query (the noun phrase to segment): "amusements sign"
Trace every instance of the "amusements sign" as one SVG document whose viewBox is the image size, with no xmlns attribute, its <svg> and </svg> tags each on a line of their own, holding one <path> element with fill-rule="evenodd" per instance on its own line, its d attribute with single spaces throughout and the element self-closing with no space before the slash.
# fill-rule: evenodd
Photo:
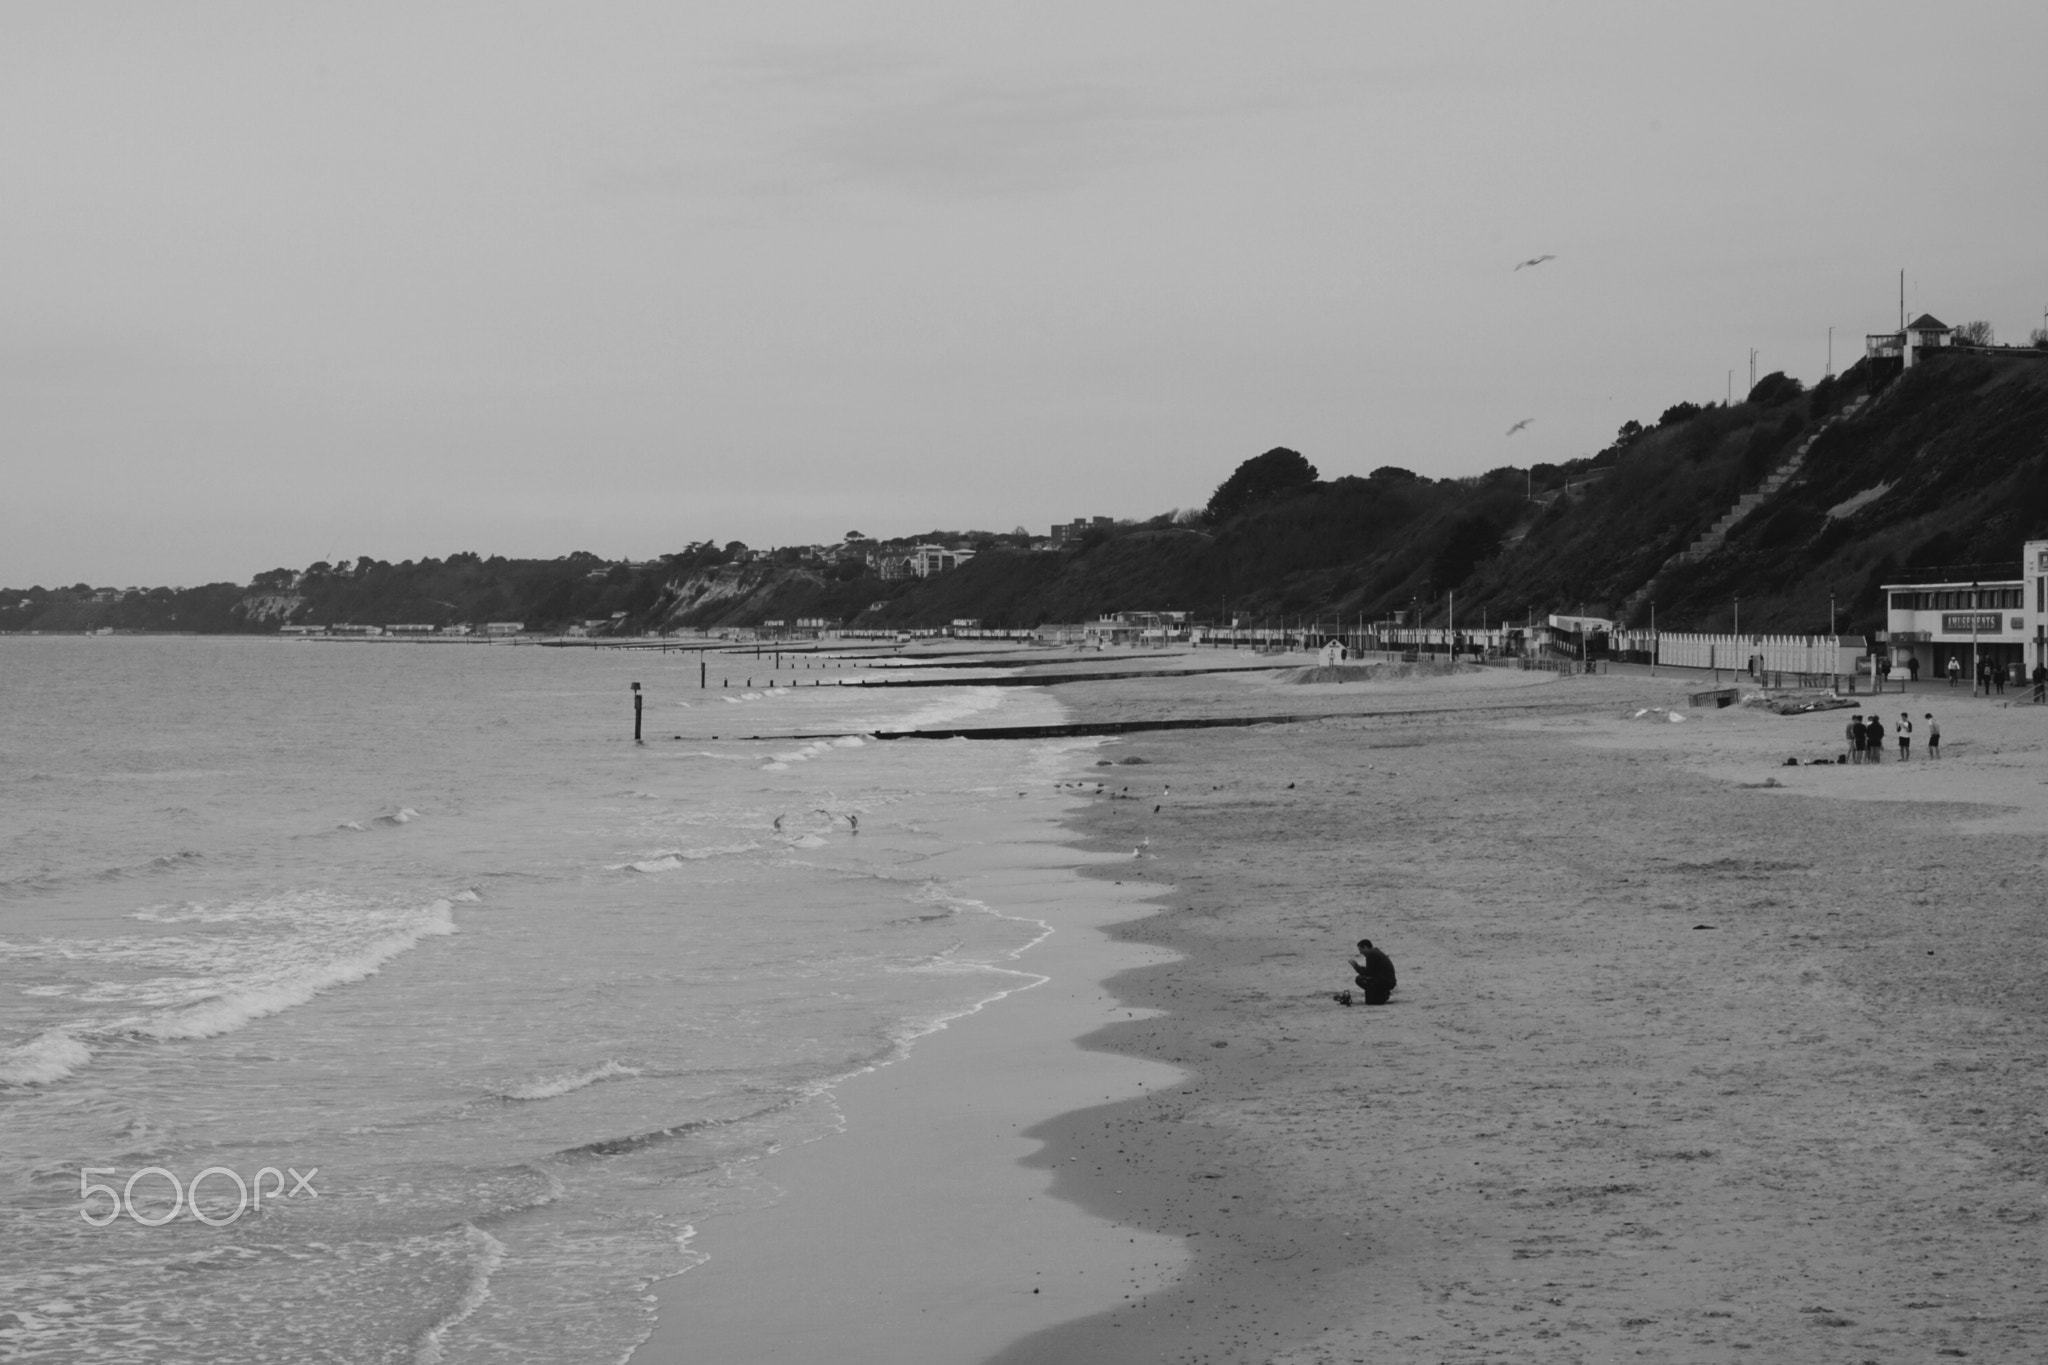
<svg viewBox="0 0 2048 1365">
<path fill-rule="evenodd" d="M 1995 613 L 1944 613 L 1942 617 L 1942 632 L 1948 634 L 1999 633 L 2003 625 L 2000 615 Z"/>
</svg>

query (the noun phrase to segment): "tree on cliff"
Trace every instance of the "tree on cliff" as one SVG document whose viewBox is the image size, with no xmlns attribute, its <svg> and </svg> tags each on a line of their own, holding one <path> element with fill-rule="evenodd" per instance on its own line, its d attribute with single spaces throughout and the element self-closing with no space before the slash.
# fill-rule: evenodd
<svg viewBox="0 0 2048 1365">
<path fill-rule="evenodd" d="M 1255 505 L 1287 492 L 1313 485 L 1318 479 L 1317 470 L 1299 452 L 1283 447 L 1277 447 L 1243 462 L 1215 491 L 1207 506 L 1206 516 L 1213 523 L 1221 522 Z"/>
</svg>

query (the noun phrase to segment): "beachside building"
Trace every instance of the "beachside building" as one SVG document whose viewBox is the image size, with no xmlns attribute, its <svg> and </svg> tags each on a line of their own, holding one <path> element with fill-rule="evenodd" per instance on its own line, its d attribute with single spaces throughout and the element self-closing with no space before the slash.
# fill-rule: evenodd
<svg viewBox="0 0 2048 1365">
<path fill-rule="evenodd" d="M 2048 540 L 2033 540 L 2024 545 L 2020 575 L 2013 579 L 1885 584 L 1889 647 L 1895 672 L 1918 659 L 1920 678 L 1946 676 L 1950 658 L 1956 659 L 1964 679 L 1975 680 L 1980 660 L 2015 678 L 2025 676 L 2035 666 L 2048 662 Z"/>
<path fill-rule="evenodd" d="M 1099 648 L 1106 645 L 1159 646 L 1189 640 L 1189 612 L 1157 612 L 1123 611 L 1105 614 L 1084 628 L 1084 642 Z"/>
<path fill-rule="evenodd" d="M 388 624 L 383 628 L 387 634 L 417 636 L 434 634 L 437 628 L 433 624 L 417 623 L 400 623 L 398 624 Z"/>
<path fill-rule="evenodd" d="M 525 626 L 523 622 L 502 621 L 498 622 L 488 622 L 483 625 L 480 633 L 486 636 L 499 637 L 515 636 L 524 632 Z"/>
<path fill-rule="evenodd" d="M 1954 331 L 1930 314 L 1924 314 L 1898 331 L 1884 334 L 1867 334 L 1866 339 L 1866 357 L 1873 358 L 1900 358 L 1903 368 L 1912 368 L 1916 351 L 1932 348 L 1943 348 L 1953 344 Z"/>
</svg>

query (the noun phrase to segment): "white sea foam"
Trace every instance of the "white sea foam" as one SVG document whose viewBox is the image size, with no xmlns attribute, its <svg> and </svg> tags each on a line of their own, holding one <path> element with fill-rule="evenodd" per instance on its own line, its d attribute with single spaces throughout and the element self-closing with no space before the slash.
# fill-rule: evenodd
<svg viewBox="0 0 2048 1365">
<path fill-rule="evenodd" d="M 475 903 L 482 901 L 481 895 L 475 888 L 468 888 L 453 894 L 449 899 L 454 902 Z"/>
<path fill-rule="evenodd" d="M 639 1076 L 641 1069 L 622 1065 L 614 1059 L 608 1059 L 602 1065 L 580 1072 L 568 1073 L 537 1079 L 503 1091 L 503 1097 L 510 1100 L 531 1101 L 554 1098 L 615 1077 Z"/>
<path fill-rule="evenodd" d="M 464 1224 L 464 1233 L 471 1245 L 473 1258 L 471 1274 L 461 1297 L 450 1312 L 425 1330 L 418 1339 L 413 1358 L 416 1365 L 438 1365 L 446 1359 L 442 1346 L 446 1333 L 472 1316 L 490 1296 L 489 1280 L 505 1258 L 507 1249 L 502 1242 L 472 1224 Z"/>
<path fill-rule="evenodd" d="M 52 1029 L 27 1042 L 0 1052 L 0 1084 L 46 1084 L 66 1077 L 89 1063 L 92 1055 L 89 1048 L 63 1029 Z"/>
<path fill-rule="evenodd" d="M 326 990 L 366 978 L 426 937 L 456 933 L 450 901 L 438 900 L 415 916 L 412 923 L 345 955 L 328 959 L 305 956 L 240 980 L 213 998 L 163 1011 L 124 1026 L 138 1035 L 163 1040 L 200 1039 L 230 1032 L 254 1020 L 305 1003 Z"/>
<path fill-rule="evenodd" d="M 1003 689 L 987 687 L 963 689 L 947 694 L 901 718 L 878 727 L 891 731 L 899 731 L 938 728 L 991 711 L 1004 703 Z"/>
<path fill-rule="evenodd" d="M 613 871 L 629 870 L 646 873 L 678 870 L 687 861 L 697 861 L 751 851 L 759 847 L 758 843 L 749 842 L 684 849 L 658 850 L 641 859 L 607 865 L 607 869 Z"/>
</svg>

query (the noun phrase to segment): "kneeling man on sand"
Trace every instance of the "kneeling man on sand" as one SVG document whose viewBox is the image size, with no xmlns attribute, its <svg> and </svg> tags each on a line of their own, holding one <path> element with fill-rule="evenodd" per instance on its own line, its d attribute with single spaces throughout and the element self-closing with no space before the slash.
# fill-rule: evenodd
<svg viewBox="0 0 2048 1365">
<path fill-rule="evenodd" d="M 1370 939 L 1361 939 L 1357 946 L 1362 957 L 1349 961 L 1355 972 L 1355 982 L 1362 989 L 1365 1005 L 1384 1005 L 1397 983 L 1395 968 L 1390 957 L 1374 946 Z"/>
</svg>

